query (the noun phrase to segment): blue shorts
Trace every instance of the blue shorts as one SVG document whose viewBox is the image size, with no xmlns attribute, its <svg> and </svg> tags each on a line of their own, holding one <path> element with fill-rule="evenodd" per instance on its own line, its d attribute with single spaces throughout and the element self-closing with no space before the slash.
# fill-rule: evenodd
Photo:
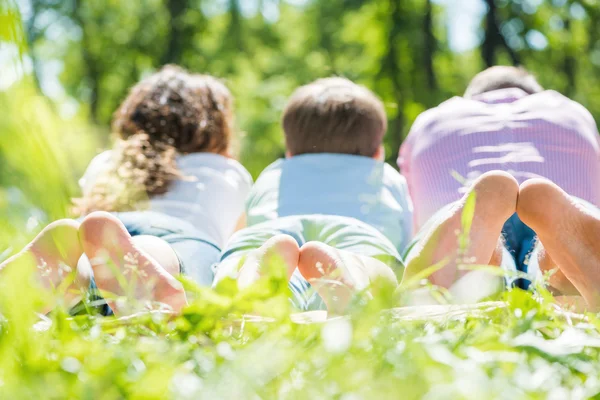
<svg viewBox="0 0 600 400">
<path fill-rule="evenodd" d="M 338 249 L 377 259 L 390 266 L 400 279 L 404 270 L 404 265 L 401 258 L 394 245 L 376 229 L 367 224 L 352 218 L 336 216 L 315 215 L 285 217 L 261 223 L 237 232 L 230 240 L 223 252 L 221 258 L 221 262 L 231 257 L 243 257 L 253 250 L 257 249 L 268 240 L 276 235 L 287 234 L 294 238 L 300 246 L 310 241 L 317 241 L 331 246 Z M 290 280 L 289 287 L 291 291 L 291 301 L 296 308 L 303 311 L 319 309 L 326 309 L 321 298 L 311 288 L 310 283 L 296 270 Z M 232 274 L 228 271 L 226 275 Z"/>
<path fill-rule="evenodd" d="M 529 262 L 533 261 L 531 257 L 537 242 L 537 238 L 535 232 L 520 220 L 516 212 L 505 222 L 502 232 L 505 247 L 510 257 L 505 253 L 503 257 L 503 262 L 508 270 L 514 270 L 530 274 L 532 277 L 536 275 L 534 269 L 537 268 L 537 262 Z M 531 280 L 522 278 L 507 278 L 509 285 L 526 289 L 531 285 Z"/>
<path fill-rule="evenodd" d="M 152 211 L 141 211 L 137 212 L 126 212 L 114 214 L 124 225 L 131 236 L 149 235 L 157 237 L 167 242 L 177 255 L 180 263 L 180 271 L 201 286 L 210 286 L 213 280 L 212 265 L 219 260 L 221 249 L 208 238 L 208 236 L 188 222 L 179 218 Z"/>
<path fill-rule="evenodd" d="M 212 285 L 213 275 L 212 266 L 219 261 L 221 251 L 219 247 L 215 244 L 204 234 L 187 221 L 161 213 L 150 211 L 137 211 L 131 212 L 113 213 L 123 223 L 131 236 L 149 235 L 157 237 L 169 244 L 179 259 L 181 273 L 190 277 L 193 281 L 202 286 L 208 286 Z M 92 279 L 90 285 L 91 301 L 102 302 L 97 290 L 96 282 Z M 113 312 L 104 304 L 99 312 L 103 315 L 109 315 Z"/>
</svg>

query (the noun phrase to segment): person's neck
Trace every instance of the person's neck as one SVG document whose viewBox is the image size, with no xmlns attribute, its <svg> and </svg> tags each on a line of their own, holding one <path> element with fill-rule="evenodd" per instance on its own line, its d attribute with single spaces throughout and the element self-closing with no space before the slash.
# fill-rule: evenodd
<svg viewBox="0 0 600 400">
<path fill-rule="evenodd" d="M 287 159 L 304 156 L 310 156 L 329 155 L 346 156 L 361 157 L 378 161 L 384 161 L 385 157 L 383 156 L 385 155 L 380 152 L 373 156 L 360 155 L 354 154 L 345 153 L 331 152 L 321 152 L 309 153 L 293 154 L 288 151 L 286 151 L 284 159 Z"/>
<path fill-rule="evenodd" d="M 183 156 L 189 155 L 208 154 L 212 154 L 222 156 L 228 158 L 234 159 L 234 158 L 229 149 L 224 151 L 219 152 L 209 151 L 195 151 L 183 153 L 178 153 Z"/>
<path fill-rule="evenodd" d="M 511 103 L 515 101 L 525 97 L 529 95 L 529 93 L 520 88 L 516 87 L 509 88 L 505 88 L 488 91 L 474 96 L 470 99 L 490 104 Z"/>
</svg>

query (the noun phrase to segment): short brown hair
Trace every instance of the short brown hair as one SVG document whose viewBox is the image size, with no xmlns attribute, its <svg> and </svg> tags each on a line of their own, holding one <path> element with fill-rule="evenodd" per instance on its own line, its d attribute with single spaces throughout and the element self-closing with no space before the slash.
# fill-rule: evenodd
<svg viewBox="0 0 600 400">
<path fill-rule="evenodd" d="M 282 122 L 285 135 L 287 150 L 293 155 L 312 153 L 337 153 L 359 155 L 371 157 L 375 155 L 383 140 L 387 127 L 387 120 L 383 104 L 371 91 L 344 78 L 333 77 L 319 80 L 299 88 L 294 92 L 284 110 Z"/>
<path fill-rule="evenodd" d="M 177 66 L 169 65 L 132 87 L 129 94 L 114 114 L 112 128 L 119 139 L 112 150 L 112 162 L 80 199 L 74 199 L 76 214 L 86 214 L 92 211 L 123 211 L 139 208 L 141 202 L 154 195 L 165 193 L 172 181 L 183 178 L 176 162 L 177 154 L 201 152 L 224 154 L 228 153 L 233 135 L 233 101 L 229 90 L 213 76 L 192 74 Z"/>
<path fill-rule="evenodd" d="M 544 90 L 533 75 L 523 67 L 503 66 L 493 66 L 477 74 L 471 81 L 466 90 L 464 97 L 469 98 L 490 91 L 507 88 L 517 88 L 521 89 L 527 93 L 532 94 L 540 92 Z"/>
</svg>

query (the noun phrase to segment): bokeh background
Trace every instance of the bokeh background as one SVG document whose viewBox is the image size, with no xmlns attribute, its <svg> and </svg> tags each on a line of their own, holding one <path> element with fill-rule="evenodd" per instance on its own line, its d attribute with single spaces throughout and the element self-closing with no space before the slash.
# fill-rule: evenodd
<svg viewBox="0 0 600 400">
<path fill-rule="evenodd" d="M 596 116 L 600 115 L 600 90 L 596 76 L 600 73 L 600 4 L 595 0 L 145 0 L 128 1 L 108 0 L 18 0 L 30 51 L 26 59 L 26 71 L 31 73 L 38 87 L 63 118 L 82 118 L 96 126 L 101 145 L 106 143 L 111 115 L 131 85 L 163 64 L 177 63 L 193 71 L 209 73 L 225 79 L 237 98 L 238 128 L 244 134 L 241 141 L 241 159 L 255 177 L 270 161 L 283 153 L 282 136 L 278 122 L 285 100 L 295 87 L 322 76 L 341 75 L 366 85 L 384 98 L 390 121 L 387 152 L 389 161 L 396 157 L 399 145 L 417 114 L 453 95 L 460 94 L 471 76 L 483 67 L 497 63 L 522 64 L 536 73 L 543 84 L 572 96 L 589 107 Z M 0 87 L 10 85 L 9 79 Z"/>
<path fill-rule="evenodd" d="M 545 87 L 555 89 L 585 104 L 596 118 L 600 117 L 600 2 L 596 0 L 135 0 L 0 0 L 0 208 L 3 220 L 12 226 L 28 215 L 29 226 L 36 226 L 41 220 L 65 215 L 69 196 L 77 192 L 76 180 L 91 157 L 110 144 L 110 117 L 132 84 L 166 63 L 177 63 L 195 72 L 209 73 L 224 79 L 236 97 L 237 125 L 240 134 L 239 155 L 255 178 L 265 166 L 283 154 L 283 142 L 279 119 L 286 100 L 295 87 L 320 77 L 339 75 L 358 81 L 375 91 L 385 102 L 390 122 L 386 143 L 386 157 L 394 166 L 399 146 L 418 114 L 452 96 L 461 94 L 472 76 L 484 67 L 496 64 L 521 64 L 534 72 Z"/>
</svg>

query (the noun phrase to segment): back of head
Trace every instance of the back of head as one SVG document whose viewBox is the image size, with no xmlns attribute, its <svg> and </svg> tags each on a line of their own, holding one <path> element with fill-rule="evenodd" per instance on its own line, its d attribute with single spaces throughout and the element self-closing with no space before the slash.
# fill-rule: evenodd
<svg viewBox="0 0 600 400">
<path fill-rule="evenodd" d="M 488 92 L 500 89 L 511 88 L 518 88 L 529 94 L 537 93 L 544 90 L 537 81 L 535 77 L 522 67 L 504 66 L 493 66 L 481 72 L 474 77 L 467 88 L 464 97 L 469 98 Z"/>
<path fill-rule="evenodd" d="M 229 151 L 233 127 L 232 97 L 228 89 L 212 76 L 190 74 L 180 67 L 168 65 L 156 73 L 136 84 L 114 115 L 112 129 L 120 137 L 112 151 L 112 164 L 98 178 L 82 198 L 74 199 L 76 214 L 85 214 L 95 210 L 112 211 L 124 211 L 137 208 L 151 196 L 167 192 L 171 182 L 183 177 L 176 164 L 176 154 L 203 152 L 226 155 Z"/>
<path fill-rule="evenodd" d="M 344 78 L 334 77 L 321 79 L 297 89 L 291 97 L 284 111 L 282 123 L 285 135 L 287 149 L 291 155 L 297 155 L 311 153 L 340 153 L 373 157 L 380 147 L 387 128 L 387 120 L 383 104 L 371 91 Z"/>
<path fill-rule="evenodd" d="M 180 153 L 202 152 L 225 153 L 229 147 L 233 128 L 232 99 L 229 90 L 220 82 L 212 76 L 192 74 L 177 66 L 167 65 L 158 72 L 143 80 L 134 86 L 125 100 L 114 114 L 112 127 L 114 132 L 124 139 L 139 133 L 145 133 L 151 141 L 164 143 L 174 147 Z"/>
</svg>

